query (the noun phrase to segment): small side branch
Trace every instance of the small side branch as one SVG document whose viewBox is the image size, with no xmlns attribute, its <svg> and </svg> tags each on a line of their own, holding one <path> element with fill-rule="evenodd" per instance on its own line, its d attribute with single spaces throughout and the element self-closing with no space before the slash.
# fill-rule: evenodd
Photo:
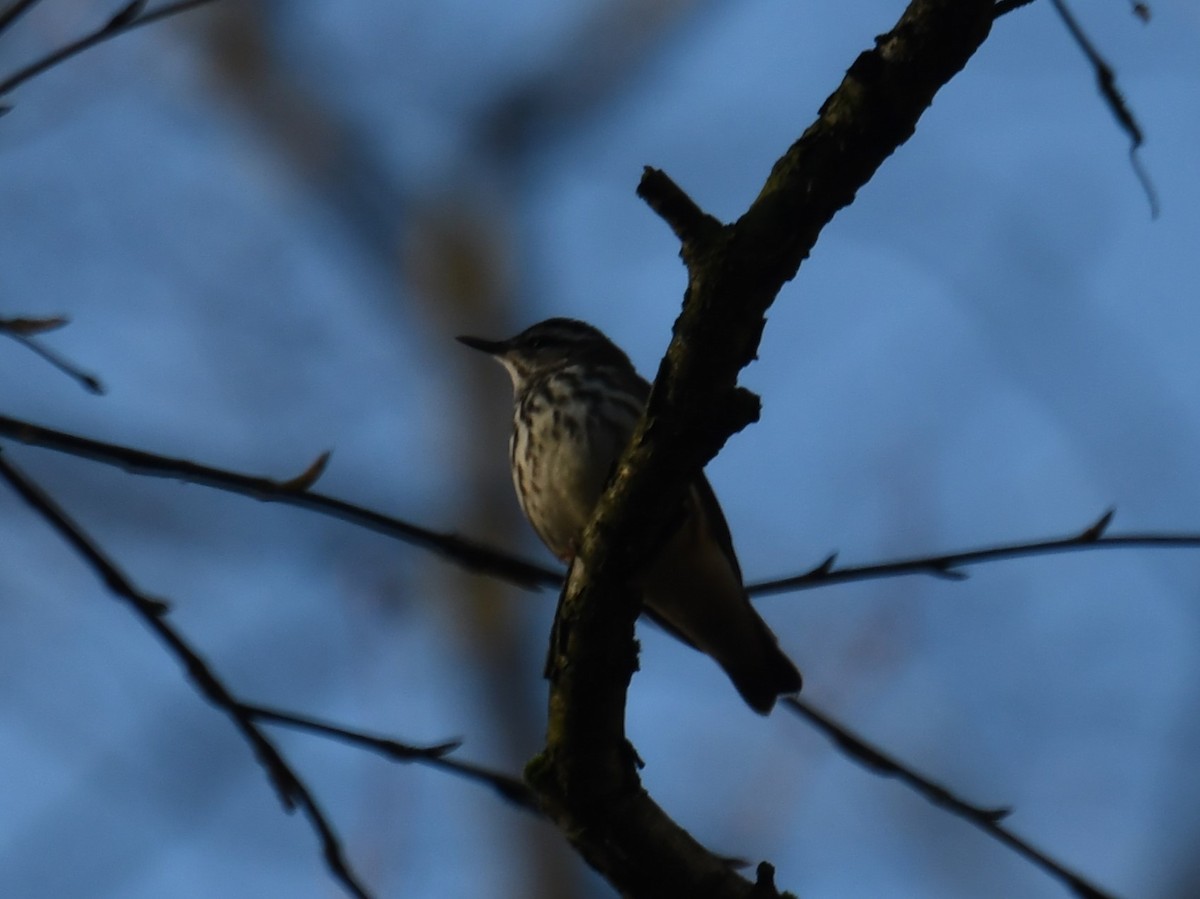
<svg viewBox="0 0 1200 899">
<path fill-rule="evenodd" d="M 44 346 L 36 339 L 38 335 L 66 326 L 69 320 L 63 316 L 54 316 L 46 318 L 0 318 L 0 333 L 10 337 L 35 353 L 56 368 L 73 379 L 87 390 L 95 394 L 102 394 L 106 391 L 100 380 Z"/>
<path fill-rule="evenodd" d="M 531 789 L 520 779 L 468 762 L 452 758 L 447 755 L 462 744 L 458 739 L 429 747 L 416 747 L 393 739 L 346 728 L 316 719 L 261 706 L 243 705 L 243 709 L 252 717 L 265 722 L 284 726 L 314 734 L 375 752 L 394 762 L 424 764 L 488 786 L 505 800 L 528 811 L 541 815 L 541 808 Z"/>
<path fill-rule="evenodd" d="M 702 240 L 722 228 L 721 222 L 703 210 L 662 170 L 647 166 L 637 188 L 637 195 L 668 224 L 681 243 L 685 246 Z"/>
<path fill-rule="evenodd" d="M 163 601 L 144 595 L 86 533 L 37 485 L 10 463 L 0 449 L 0 477 L 76 551 L 115 595 L 126 602 L 179 662 L 196 688 L 207 700 L 225 713 L 250 744 L 258 761 L 262 765 L 286 810 L 302 809 L 319 837 L 327 866 L 336 879 L 356 898 L 369 899 L 369 895 L 347 863 L 339 839 L 311 792 L 224 684 L 201 657 L 165 619 L 166 607 Z"/>
</svg>

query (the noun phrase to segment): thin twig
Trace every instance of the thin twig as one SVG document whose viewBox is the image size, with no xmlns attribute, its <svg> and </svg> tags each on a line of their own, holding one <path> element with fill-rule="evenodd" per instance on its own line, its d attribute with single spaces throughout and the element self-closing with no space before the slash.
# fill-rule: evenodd
<svg viewBox="0 0 1200 899">
<path fill-rule="evenodd" d="M 415 747 L 392 739 L 345 728 L 309 717 L 260 706 L 244 705 L 243 709 L 254 718 L 267 722 L 290 727 L 358 746 L 376 752 L 393 761 L 408 763 L 417 763 L 447 771 L 476 782 L 489 786 L 504 799 L 524 809 L 542 815 L 542 810 L 532 790 L 520 779 L 467 762 L 447 757 L 448 753 L 459 747 L 461 740 L 450 741 L 430 747 Z"/>
<path fill-rule="evenodd" d="M 48 54 L 16 71 L 0 82 L 0 97 L 5 96 L 18 86 L 76 55 L 90 48 L 124 33 L 212 2 L 214 0 L 181 0 L 150 11 L 143 11 L 141 2 L 135 0 L 120 9 L 110 20 L 94 31 Z M 18 2 L 16 12 L 11 7 L 0 19 L 0 25 L 6 25 L 29 6 Z"/>
<path fill-rule="evenodd" d="M 848 582 L 916 574 L 927 575 L 952 580 L 963 580 L 969 575 L 960 568 L 967 565 L 1056 553 L 1121 548 L 1200 548 L 1200 535 L 1154 533 L 1106 535 L 1105 531 L 1114 513 L 1110 510 L 1082 532 L 1066 537 L 988 547 L 949 554 L 917 557 L 889 562 L 834 568 L 836 554 L 831 555 L 813 569 L 798 575 L 751 584 L 746 588 L 753 597 Z"/>
<path fill-rule="evenodd" d="M 338 837 L 308 788 L 282 757 L 278 750 L 202 658 L 165 619 L 166 607 L 161 601 L 144 595 L 86 533 L 40 488 L 9 462 L 0 449 L 0 475 L 88 564 L 113 593 L 128 603 L 142 621 L 166 646 L 183 667 L 192 683 L 207 700 L 226 713 L 249 743 L 268 776 L 286 810 L 302 809 L 320 838 L 327 865 L 334 876 L 353 896 L 369 899 L 369 895 L 347 863 Z"/>
<path fill-rule="evenodd" d="M 926 778 L 887 755 L 881 750 L 816 708 L 809 701 L 796 697 L 784 697 L 780 702 L 829 737 L 845 754 L 878 775 L 898 779 L 934 804 L 962 817 L 998 822 L 1010 814 L 1011 809 L 1004 807 L 987 808 L 972 804 L 960 798 L 944 787 Z"/>
<path fill-rule="evenodd" d="M 0 415 L 0 435 L 25 443 L 115 466 L 139 475 L 175 479 L 249 496 L 262 502 L 275 502 L 299 507 L 334 517 L 398 540 L 436 552 L 467 569 L 494 576 L 513 584 L 530 589 L 559 586 L 563 578 L 560 573 L 450 533 L 441 533 L 337 499 L 295 487 L 296 479 L 282 480 L 250 476 L 85 438 Z"/>
<path fill-rule="evenodd" d="M 1127 103 L 1117 87 L 1115 72 L 1097 50 L 1063 0 L 1050 0 L 1074 40 L 1086 56 L 1094 71 L 1099 89 L 1107 105 L 1121 127 L 1130 138 L 1130 164 L 1148 200 L 1152 218 L 1157 218 L 1161 209 L 1155 187 L 1137 152 L 1144 140 L 1143 134 Z M 1034 0 L 998 0 L 992 14 L 997 18 L 1029 4 Z M 1149 20 L 1149 8 L 1145 4 L 1136 2 L 1131 5 L 1135 15 L 1144 21 Z"/>
<path fill-rule="evenodd" d="M 1085 899 L 1115 899 L 1112 895 L 1101 890 L 1013 833 L 1001 823 L 1012 811 L 1007 808 L 984 808 L 964 801 L 942 786 L 933 782 L 892 758 L 879 749 L 800 698 L 786 696 L 781 703 L 830 738 L 843 753 L 878 775 L 895 778 L 935 805 L 973 824 L 1067 885 L 1076 895 Z"/>
<path fill-rule="evenodd" d="M 1117 87 L 1115 72 L 1094 46 L 1067 6 L 1065 0 L 1051 0 L 1061 19 L 1093 68 L 1099 89 L 1113 115 L 1130 139 L 1130 162 L 1150 204 L 1152 218 L 1157 218 L 1159 213 L 1159 202 L 1154 186 L 1143 166 L 1137 152 L 1143 141 L 1143 134 L 1124 98 Z"/>
<path fill-rule="evenodd" d="M 0 319 L 0 333 L 12 338 L 73 379 L 90 392 L 103 395 L 105 389 L 101 381 L 95 376 L 86 372 L 60 355 L 43 346 L 35 339 L 35 335 L 67 325 L 67 318 L 60 316 L 55 316 L 50 318 L 37 319 L 27 318 L 12 318 Z"/>
</svg>

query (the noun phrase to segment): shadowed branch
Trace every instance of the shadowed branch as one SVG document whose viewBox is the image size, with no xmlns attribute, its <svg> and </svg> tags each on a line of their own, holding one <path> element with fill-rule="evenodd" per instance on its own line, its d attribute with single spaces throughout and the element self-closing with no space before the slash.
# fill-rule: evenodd
<svg viewBox="0 0 1200 899">
<path fill-rule="evenodd" d="M 450 533 L 441 533 L 307 489 L 323 469 L 322 456 L 300 476 L 282 480 L 246 475 L 114 444 L 89 439 L 0 415 L 0 435 L 20 442 L 114 466 L 139 475 L 180 480 L 247 496 L 260 501 L 296 506 L 336 518 L 398 540 L 430 550 L 471 571 L 490 575 L 525 588 L 557 587 L 563 581 L 560 573 Z"/>
<path fill-rule="evenodd" d="M 530 767 L 530 778 L 550 813 L 581 854 L 625 896 L 769 897 L 778 893 L 766 866 L 754 885 L 737 876 L 661 811 L 642 789 L 624 723 L 626 690 L 637 659 L 633 623 L 638 613 L 637 594 L 629 585 L 637 564 L 664 534 L 689 484 L 734 432 L 757 418 L 758 399 L 736 385 L 740 372 L 756 355 L 767 311 L 785 282 L 794 277 L 827 222 L 853 198 L 890 154 L 909 138 L 938 90 L 958 73 L 986 38 L 993 18 L 991 0 L 913 0 L 895 27 L 857 58 L 814 122 L 775 165 L 755 202 L 734 225 L 715 225 L 670 179 L 652 169 L 644 175 L 640 191 L 680 237 L 688 275 L 683 307 L 641 420 L 581 540 L 556 616 L 550 671 L 551 689 L 546 751 Z"/>
<path fill-rule="evenodd" d="M 936 806 L 969 822 L 1061 881 L 1081 899 L 1115 899 L 1112 895 L 1102 891 L 1080 876 L 1015 834 L 1001 822 L 1012 812 L 1007 808 L 987 808 L 967 803 L 945 788 L 917 773 L 911 768 L 898 762 L 801 698 L 787 697 L 781 700 L 783 706 L 823 733 L 845 754 L 879 776 L 897 779 Z"/>
<path fill-rule="evenodd" d="M 808 571 L 797 575 L 750 584 L 746 589 L 753 597 L 825 586 L 842 583 L 917 574 L 952 580 L 966 580 L 968 573 L 960 569 L 964 566 L 1057 553 L 1136 548 L 1193 549 L 1200 548 L 1200 534 L 1145 533 L 1108 535 L 1106 531 L 1113 518 L 1114 510 L 1109 510 L 1081 532 L 1065 537 L 998 545 L 948 554 L 915 557 L 908 559 L 840 568 L 835 566 L 837 554 L 832 554 Z"/>
<path fill-rule="evenodd" d="M 35 353 L 56 368 L 73 379 L 88 391 L 97 394 L 103 394 L 105 390 L 103 385 L 97 377 L 84 371 L 63 357 L 44 346 L 36 339 L 38 335 L 66 326 L 69 320 L 61 315 L 43 318 L 0 318 L 0 333 L 10 337 Z"/>
<path fill-rule="evenodd" d="M 302 809 L 319 837 L 327 865 L 334 876 L 353 896 L 369 899 L 369 895 L 347 863 L 339 840 L 309 789 L 290 767 L 274 745 L 259 729 L 252 718 L 202 658 L 165 619 L 166 604 L 139 591 L 132 582 L 100 548 L 45 492 L 10 463 L 0 449 L 0 477 L 60 535 L 87 563 L 111 591 L 126 602 L 183 667 L 192 683 L 207 700 L 227 714 L 249 743 L 268 776 L 286 810 Z"/>
<path fill-rule="evenodd" d="M 563 582 L 562 573 L 452 533 L 439 532 L 344 501 L 308 490 L 327 455 L 323 454 L 300 476 L 282 480 L 253 476 L 91 439 L 0 415 L 0 437 L 116 467 L 137 475 L 178 480 L 242 495 L 261 501 L 294 506 L 331 517 L 431 551 L 468 570 L 495 577 L 527 589 L 559 588 Z M 1107 534 L 1114 513 L 1110 510 L 1082 531 L 1072 536 L 1010 543 L 950 553 L 837 568 L 835 552 L 811 569 L 795 575 L 753 583 L 746 587 L 751 596 L 761 596 L 851 582 L 912 575 L 926 575 L 952 580 L 966 580 L 965 566 L 1057 553 L 1135 548 L 1200 549 L 1200 534 L 1174 533 Z"/>
<path fill-rule="evenodd" d="M 347 728 L 312 718 L 261 706 L 243 705 L 243 710 L 252 717 L 262 721 L 292 728 L 342 742 L 377 753 L 390 760 L 403 763 L 416 763 L 439 769 L 490 787 L 502 798 L 528 811 L 541 815 L 541 810 L 536 797 L 527 785 L 520 779 L 468 762 L 449 757 L 448 754 L 461 746 L 460 741 L 456 740 L 429 747 L 415 747 L 392 739 Z"/>
</svg>

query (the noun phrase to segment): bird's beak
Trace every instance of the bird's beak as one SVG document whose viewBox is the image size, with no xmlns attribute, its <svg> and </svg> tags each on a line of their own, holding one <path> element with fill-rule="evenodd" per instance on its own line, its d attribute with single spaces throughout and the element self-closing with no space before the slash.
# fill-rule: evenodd
<svg viewBox="0 0 1200 899">
<path fill-rule="evenodd" d="M 502 354 L 507 348 L 507 341 L 494 341 L 468 336 L 457 336 L 457 340 L 468 347 L 481 351 L 490 355 L 496 356 Z"/>
</svg>

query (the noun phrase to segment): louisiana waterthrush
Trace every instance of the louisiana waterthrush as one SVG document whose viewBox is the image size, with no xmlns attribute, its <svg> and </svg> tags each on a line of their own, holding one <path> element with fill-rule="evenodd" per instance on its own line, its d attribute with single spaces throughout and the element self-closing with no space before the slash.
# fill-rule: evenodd
<svg viewBox="0 0 1200 899">
<path fill-rule="evenodd" d="M 595 327 L 574 319 L 554 318 L 534 325 L 511 339 L 495 341 L 459 336 L 458 341 L 492 356 L 506 368 L 514 386 L 514 425 L 510 443 L 510 459 L 517 497 L 524 514 L 547 547 L 564 562 L 572 562 L 581 535 L 643 411 L 651 386 L 638 375 L 627 355 Z M 718 662 L 746 702 L 758 713 L 768 714 L 779 695 L 799 691 L 802 678 L 748 600 L 727 524 L 707 479 L 700 474 L 689 489 L 675 529 L 636 576 L 635 585 L 641 591 L 644 611 L 666 628 Z"/>
</svg>

